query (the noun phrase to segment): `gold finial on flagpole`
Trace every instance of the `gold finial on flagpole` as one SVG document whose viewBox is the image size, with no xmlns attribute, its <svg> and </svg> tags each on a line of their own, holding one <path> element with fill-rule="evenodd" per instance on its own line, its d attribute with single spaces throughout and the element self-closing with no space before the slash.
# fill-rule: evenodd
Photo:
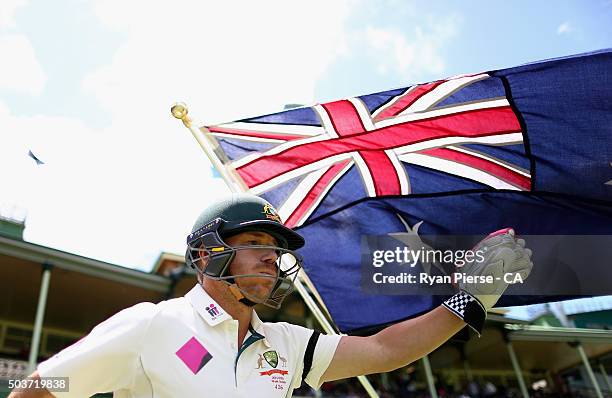
<svg viewBox="0 0 612 398">
<path fill-rule="evenodd" d="M 202 126 L 198 127 L 193 125 L 191 119 L 188 115 L 188 109 L 186 104 L 182 102 L 177 102 L 172 105 L 171 110 L 172 115 L 177 119 L 181 120 L 185 126 L 189 129 L 196 140 L 204 151 L 213 166 L 221 175 L 233 192 L 244 192 L 248 190 L 242 179 L 237 175 L 234 170 L 224 164 L 225 156 L 222 161 L 220 155 L 222 151 L 218 149 L 218 144 L 206 126 Z"/>
<path fill-rule="evenodd" d="M 189 128 L 191 127 L 191 120 L 188 115 L 188 109 L 186 104 L 182 102 L 177 102 L 172 105 L 171 110 L 172 115 L 176 118 L 181 120 L 186 127 Z"/>
</svg>

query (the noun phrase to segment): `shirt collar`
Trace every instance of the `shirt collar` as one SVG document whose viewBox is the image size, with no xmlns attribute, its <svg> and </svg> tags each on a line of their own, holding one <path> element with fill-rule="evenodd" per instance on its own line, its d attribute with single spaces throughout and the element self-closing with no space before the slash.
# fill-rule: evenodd
<svg viewBox="0 0 612 398">
<path fill-rule="evenodd" d="M 232 318 L 215 300 L 211 298 L 205 290 L 197 283 L 185 296 L 194 308 L 206 321 L 211 326 L 215 326 L 227 320 Z"/>
<path fill-rule="evenodd" d="M 206 321 L 211 326 L 215 326 L 227 320 L 233 319 L 230 315 L 226 313 L 224 309 L 197 283 L 185 296 L 194 308 Z M 251 325 L 255 331 L 264 337 L 263 341 L 266 346 L 270 348 L 270 345 L 266 338 L 264 324 L 258 316 L 255 310 L 252 310 Z"/>
<path fill-rule="evenodd" d="M 263 342 L 269 349 L 270 345 L 266 337 L 265 331 L 264 324 L 260 319 L 257 314 L 255 310 L 253 310 L 252 313 L 251 320 L 251 324 L 253 328 L 258 333 L 264 337 Z"/>
</svg>

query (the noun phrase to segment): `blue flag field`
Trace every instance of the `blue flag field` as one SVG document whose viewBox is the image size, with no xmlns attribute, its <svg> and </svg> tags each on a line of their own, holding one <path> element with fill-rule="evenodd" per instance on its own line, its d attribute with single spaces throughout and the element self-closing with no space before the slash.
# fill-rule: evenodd
<svg viewBox="0 0 612 398">
<path fill-rule="evenodd" d="M 251 190 L 274 204 L 287 225 L 299 231 L 307 241 L 302 251 L 306 271 L 339 328 L 345 332 L 380 326 L 426 312 L 440 303 L 440 296 L 408 294 L 373 294 L 362 288 L 364 238 L 417 230 L 420 236 L 457 235 L 484 236 L 503 227 L 512 227 L 530 243 L 530 236 L 563 236 L 563 240 L 551 243 L 555 250 L 534 249 L 533 281 L 529 294 L 506 294 L 498 305 L 507 306 L 549 301 L 573 294 L 607 294 L 596 286 L 591 290 L 587 281 L 611 280 L 610 260 L 605 251 L 593 253 L 584 236 L 597 236 L 605 242 L 612 231 L 612 50 L 603 51 L 538 62 L 507 69 L 462 75 L 423 84 L 306 107 L 220 125 L 206 127 L 218 146 L 215 152 L 224 165 Z M 563 291 L 563 279 L 574 278 L 585 288 L 575 291 Z M 572 260 L 562 261 L 569 252 L 580 254 Z M 607 243 L 598 243 L 596 248 L 603 249 Z"/>
</svg>

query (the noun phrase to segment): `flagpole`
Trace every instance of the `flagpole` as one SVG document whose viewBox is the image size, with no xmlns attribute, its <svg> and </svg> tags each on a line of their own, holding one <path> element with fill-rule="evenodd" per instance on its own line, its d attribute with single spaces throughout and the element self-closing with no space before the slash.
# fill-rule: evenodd
<svg viewBox="0 0 612 398">
<path fill-rule="evenodd" d="M 182 121 L 185 126 L 189 129 L 194 137 L 206 154 L 214 167 L 218 170 L 220 174 L 232 192 L 248 192 L 248 188 L 243 182 L 239 176 L 235 176 L 228 170 L 215 153 L 216 144 L 210 136 L 210 132 L 202 127 L 198 132 L 198 128 L 194 127 L 191 119 L 188 115 L 188 107 L 183 103 L 175 103 L 171 108 L 171 112 L 174 117 Z M 326 317 L 310 295 L 303 283 L 307 278 L 301 269 L 294 283 L 298 292 L 327 334 L 339 334 Z M 357 377 L 360 382 L 371 398 L 379 398 L 378 394 L 366 377 L 362 375 Z"/>
<path fill-rule="evenodd" d="M 204 134 L 199 134 L 197 128 L 192 125 L 192 121 L 188 115 L 188 107 L 183 103 L 176 103 L 171 107 L 171 112 L 174 117 L 181 120 L 185 126 L 189 129 L 194 137 L 206 154 L 214 167 L 221 175 L 232 192 L 246 192 L 248 189 L 241 179 L 232 177 L 228 169 L 224 166 L 219 157 L 215 155 L 215 150 L 216 146 L 210 137 L 208 130 Z"/>
</svg>

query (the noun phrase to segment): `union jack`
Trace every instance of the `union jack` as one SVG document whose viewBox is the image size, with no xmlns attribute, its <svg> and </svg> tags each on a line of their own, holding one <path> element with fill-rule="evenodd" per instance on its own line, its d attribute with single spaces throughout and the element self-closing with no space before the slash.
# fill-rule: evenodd
<svg viewBox="0 0 612 398">
<path fill-rule="evenodd" d="M 371 110 L 360 97 L 351 98 L 312 106 L 320 122 L 318 126 L 291 122 L 267 123 L 247 120 L 206 127 L 218 141 L 229 140 L 266 144 L 263 150 L 252 151 L 241 157 L 234 158 L 221 156 L 221 160 L 240 177 L 252 193 L 259 195 L 270 191 L 293 179 L 301 178 L 299 183 L 281 204 L 276 203 L 279 214 L 289 227 L 298 227 L 308 219 L 340 178 L 354 168 L 358 170 L 367 196 L 411 195 L 410 175 L 404 166 L 409 163 L 481 183 L 494 189 L 531 190 L 531 176 L 529 170 L 514 163 L 463 145 L 470 144 L 501 146 L 523 144 L 521 125 L 508 100 L 504 96 L 440 105 L 445 99 L 473 84 L 491 78 L 487 73 L 470 74 L 409 87 Z"/>
</svg>

